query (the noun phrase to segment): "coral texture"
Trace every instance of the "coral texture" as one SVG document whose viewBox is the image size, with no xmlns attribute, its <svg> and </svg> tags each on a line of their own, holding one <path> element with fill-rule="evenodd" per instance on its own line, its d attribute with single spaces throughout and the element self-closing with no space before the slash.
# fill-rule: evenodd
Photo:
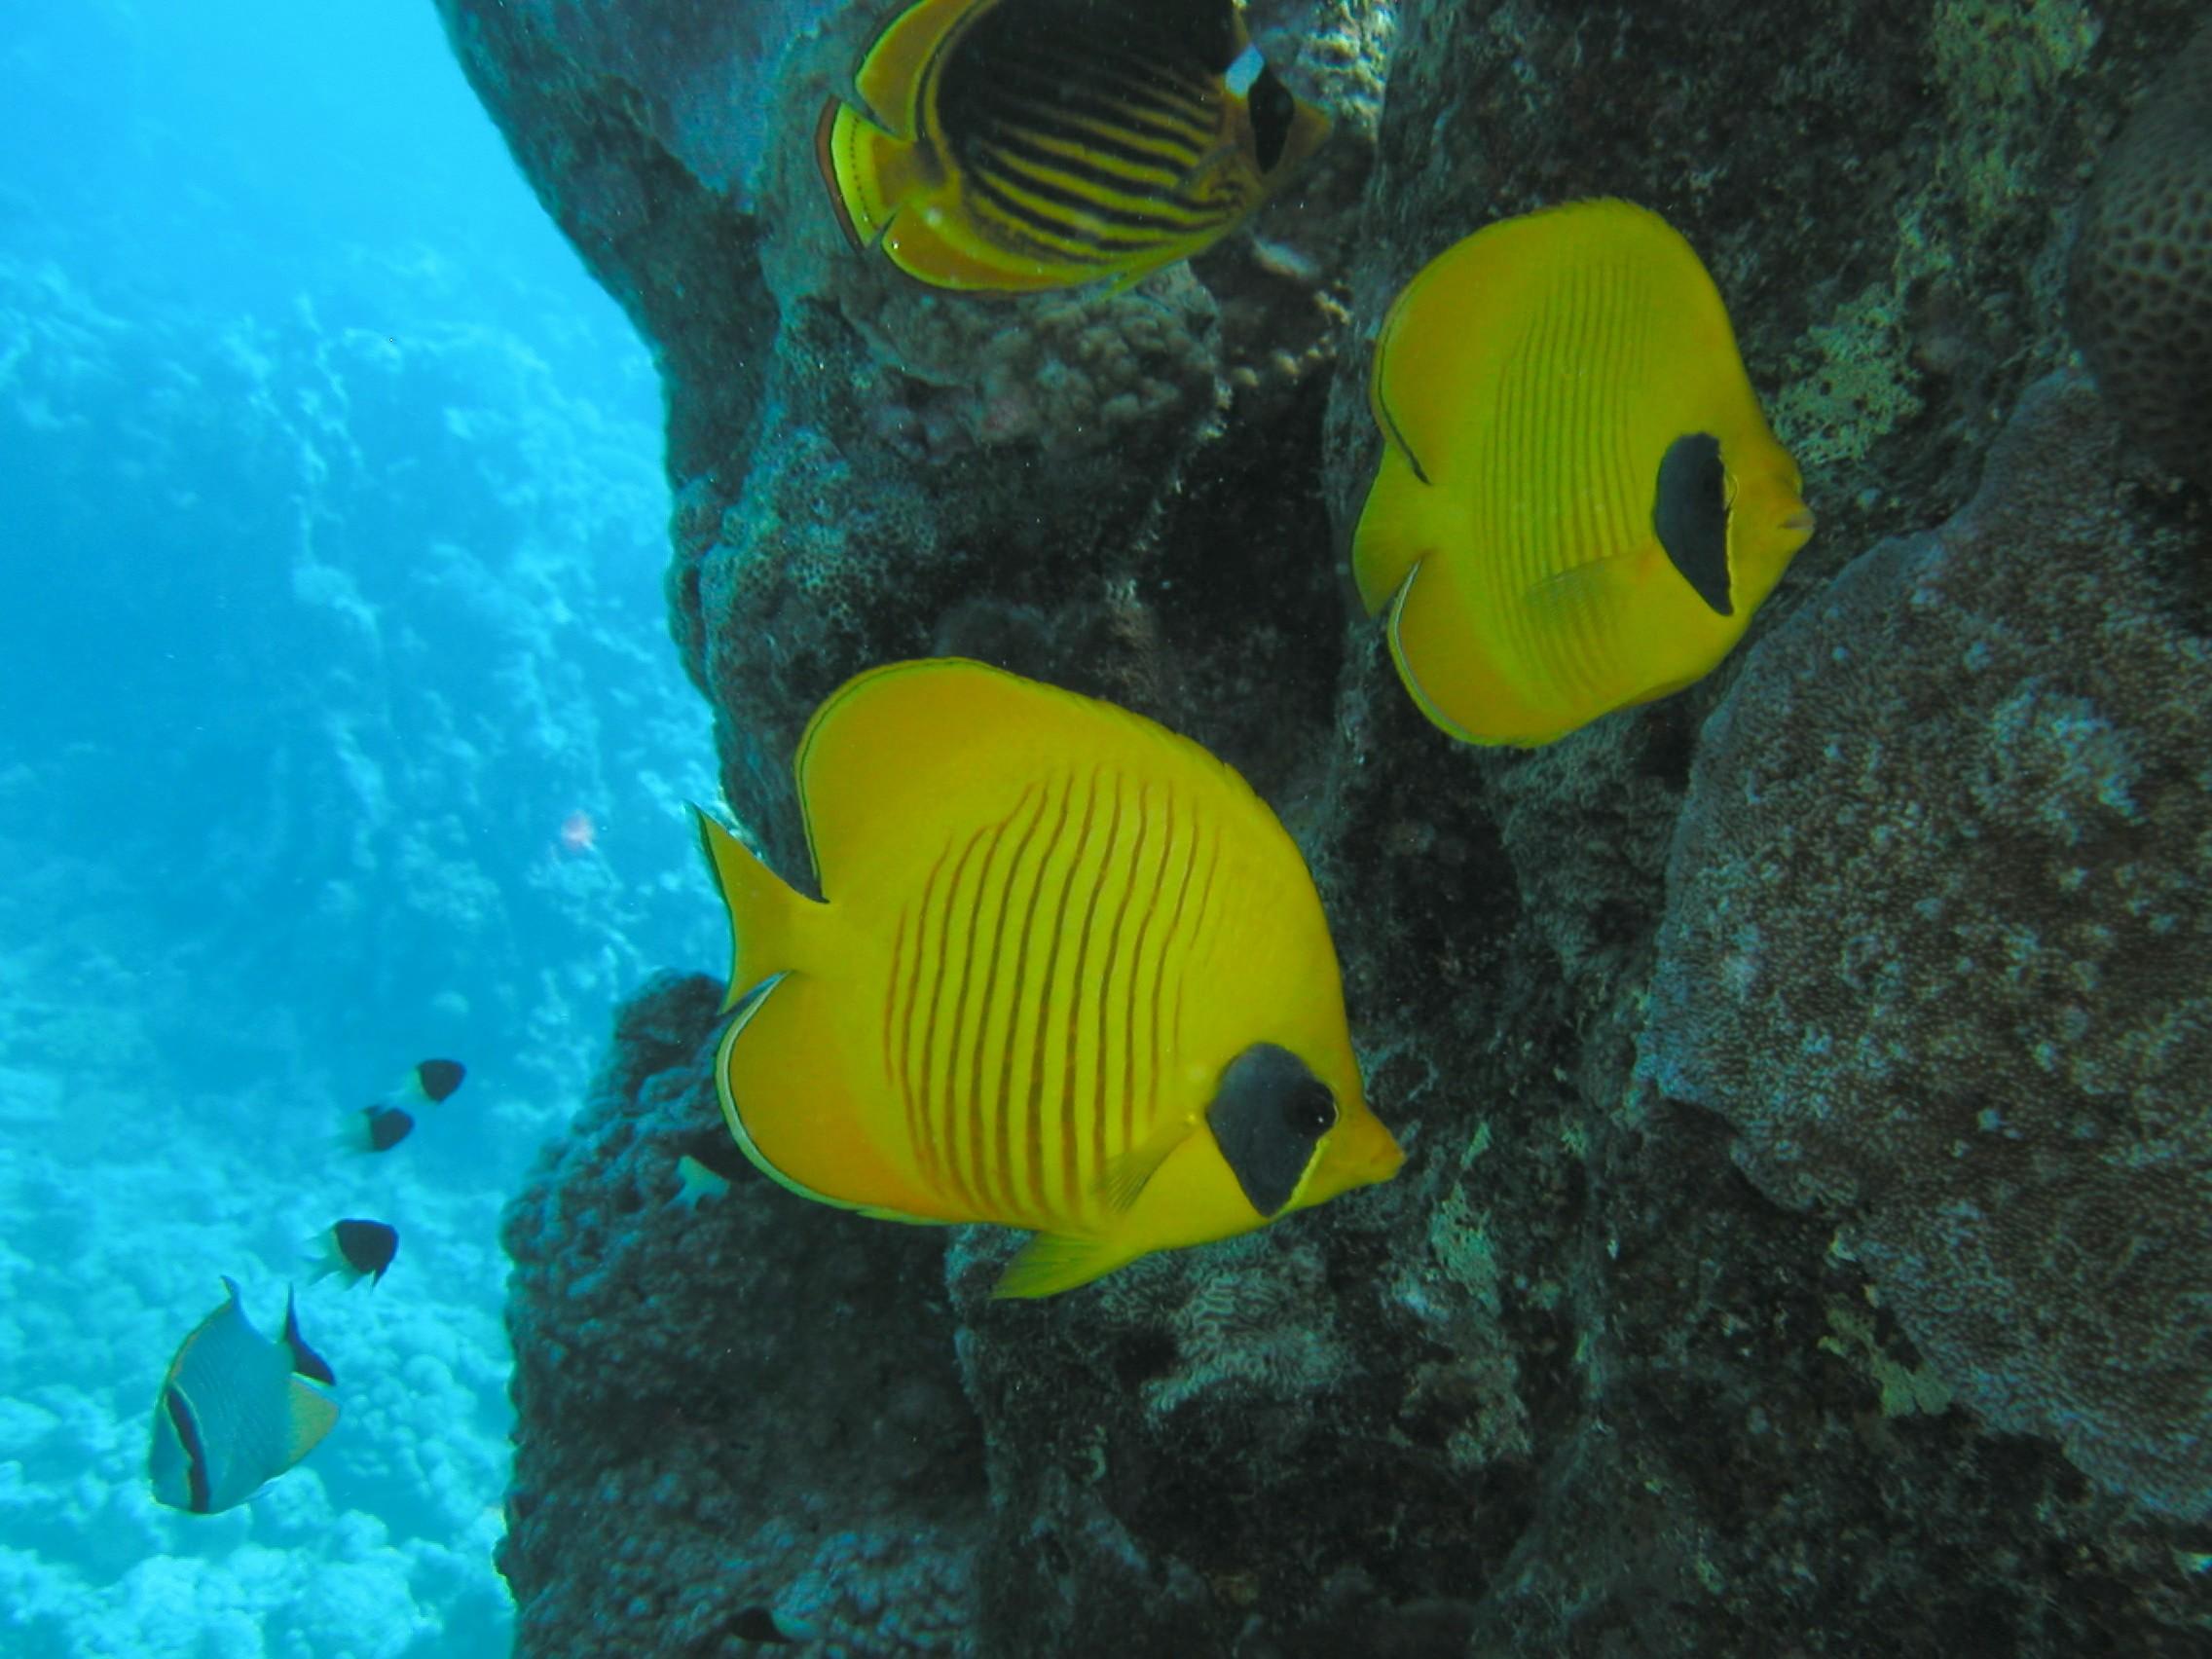
<svg viewBox="0 0 2212 1659">
<path fill-rule="evenodd" d="M 2167 467 L 2201 484 L 2212 483 L 2212 24 L 2205 24 L 2161 74 L 2103 159 L 2084 201 L 2070 266 L 2068 320 L 2105 393 L 2136 439 Z"/>
<path fill-rule="evenodd" d="M 1936 533 L 1880 543 L 1760 645 L 1709 727 L 1675 841 L 1645 1048 L 1647 1072 L 1667 1092 L 1721 1111 L 1741 1131 L 1736 1158 L 1768 1194 L 1836 1215 L 1839 1251 L 1856 1258 L 1958 1397 L 2002 1429 L 2055 1438 L 2090 1475 L 2156 1507 L 2194 1517 L 2212 1507 L 2212 1129 L 2204 1111 L 2212 1022 L 2212 647 L 2178 627 L 2118 487 L 2117 437 L 2085 380 L 2075 375 L 2032 387 L 1969 506 Z"/>
<path fill-rule="evenodd" d="M 699 1052 L 709 1056 L 720 987 L 703 977 L 665 975 L 621 1011 L 596 1094 L 505 1214 L 502 1238 L 513 1264 L 509 1309 L 517 1413 L 531 1427 L 518 1452 L 499 1564 L 517 1599 L 520 1651 L 578 1658 L 733 1653 L 745 1612 L 765 1608 L 781 1627 L 853 1659 L 969 1652 L 971 1565 L 982 1504 L 974 1420 L 962 1399 L 936 1290 L 936 1252 L 919 1233 L 865 1241 L 814 1207 L 763 1198 L 764 1180 L 732 1154 Z M 687 1151 L 731 1173 L 730 1194 L 689 1209 L 677 1203 L 676 1161 Z"/>
<path fill-rule="evenodd" d="M 1272 58 L 1343 119 L 1313 171 L 1241 235 L 1133 290 L 999 300 L 918 291 L 842 245 L 803 143 L 768 148 L 746 199 L 711 188 L 558 32 L 485 0 L 440 0 L 463 58 L 557 218 L 654 340 L 669 393 L 672 633 L 713 705 L 727 802 L 790 874 L 805 868 L 787 763 L 806 715 L 853 668 L 920 650 L 961 650 L 1127 703 L 1196 736 L 1251 777 L 1309 853 L 1335 929 L 1371 1099 L 1411 1154 L 1400 1178 L 1234 1244 L 1160 1257 L 1043 1305 L 987 1300 L 1010 1236 L 891 1229 L 743 1182 L 716 1223 L 742 1240 L 703 1268 L 686 1229 L 607 1216 L 602 1162 L 631 1121 L 712 1129 L 704 1022 L 672 1035 L 661 1085 L 604 1094 L 517 1212 L 522 1472 L 539 1506 L 510 1550 L 535 1656 L 607 1601 L 608 1522 L 586 1497 L 599 1471 L 660 1456 L 630 1411 L 573 1411 L 549 1380 L 605 1345 L 648 1397 L 720 1377 L 718 1343 L 775 1342 L 756 1404 L 787 1441 L 836 1447 L 885 1352 L 957 1352 L 956 1385 L 914 1419 L 958 1505 L 936 1535 L 973 1538 L 972 1576 L 922 1574 L 911 1594 L 934 1608 L 966 1594 L 978 1654 L 1167 1656 L 2178 1651 L 2212 1635 L 2200 1530 L 2087 1480 L 2073 1461 L 2183 1495 L 2190 1450 L 2155 1429 L 2141 1456 L 2051 1414 L 2092 1360 L 2070 1325 L 2039 1359 L 2040 1416 L 1976 1397 L 1939 1318 L 1900 1319 L 1912 1287 L 1870 1228 L 1849 1260 L 1830 1243 L 1891 1191 L 1869 1176 L 1847 1215 L 1776 1203 L 1730 1162 L 1728 1121 L 1694 1103 L 1776 1063 L 1674 993 L 1692 926 L 1669 854 L 1709 715 L 1789 619 L 1872 542 L 1951 517 L 2026 386 L 2061 363 L 2065 216 L 2122 100 L 2197 21 L 2192 1 L 1923 0 L 1838 9 L 1730 0 L 1599 9 L 1561 0 L 1279 0 L 1251 9 Z M 1712 269 L 1781 437 L 1803 457 L 1821 528 L 1733 660 L 1700 685 L 1528 756 L 1467 755 L 1424 725 L 1346 588 L 1340 549 L 1380 444 L 1365 403 L 1366 342 L 1399 285 L 1438 250 L 1493 216 L 1598 193 L 1642 201 L 1679 226 Z M 2127 548 L 2125 591 L 2024 558 L 1962 600 L 1994 641 L 2095 641 L 2113 680 L 2018 681 L 1991 705 L 1977 824 L 2047 864 L 2094 840 L 2182 833 L 2188 766 L 2113 638 L 2120 598 L 2154 620 L 2147 570 L 2187 592 L 2188 501 L 2129 505 L 2097 547 Z M 1979 841 L 1929 863 L 1994 973 L 1984 1010 L 2095 965 L 2087 1032 L 2054 1019 L 2051 1085 L 2090 1097 L 2112 1168 L 2157 1119 L 2069 1071 L 2150 1005 L 2120 945 L 2179 952 L 2104 866 L 2020 925 Z M 888 1536 L 886 1499 L 836 1456 L 751 1488 L 821 1520 L 814 1551 L 752 1548 L 725 1526 L 732 1593 L 801 1617 L 847 1534 Z M 891 1 L 844 6 L 789 41 L 769 128 L 803 134 Z M 585 1334 L 547 1291 L 603 1254 L 659 1298 L 599 1303 Z M 1889 690 L 1936 720 L 1972 666 L 1917 658 Z M 2141 1429 L 2207 1361 L 2123 1376 Z M 1974 1155 L 2045 1171 L 2015 1100 Z M 687 1501 L 636 1522 L 637 1549 L 712 1530 Z M 1864 803 L 1816 750 L 1825 787 L 1801 804 L 1816 827 Z M 2023 1305 L 2044 1269 L 2005 1255 L 1990 1293 Z M 1664 1019 L 1648 1009 L 1658 926 L 1674 910 Z M 1913 1057 L 1939 1090 L 1983 1064 L 1967 1054 Z M 719 1314 L 662 1330 L 660 1307 L 705 1296 Z M 698 1465 L 771 1477 L 700 1436 Z M 582 199 L 639 205 L 610 233 Z M 2133 646 L 2181 649 L 2147 619 Z M 2039 1212 L 2011 1206 L 2008 1249 Z M 2093 902 L 2112 947 L 2080 931 Z"/>
</svg>

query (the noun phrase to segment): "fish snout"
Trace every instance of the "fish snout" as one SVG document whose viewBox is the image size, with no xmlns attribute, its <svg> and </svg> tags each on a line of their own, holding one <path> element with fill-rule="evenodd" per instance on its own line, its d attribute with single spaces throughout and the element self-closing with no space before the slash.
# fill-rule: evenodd
<svg viewBox="0 0 2212 1659">
<path fill-rule="evenodd" d="M 1346 1145 L 1346 1160 L 1351 1185 L 1375 1184 L 1391 1180 L 1403 1165 L 1405 1154 L 1388 1129 L 1372 1111 L 1362 1111 L 1348 1127 L 1350 1132 Z"/>
</svg>

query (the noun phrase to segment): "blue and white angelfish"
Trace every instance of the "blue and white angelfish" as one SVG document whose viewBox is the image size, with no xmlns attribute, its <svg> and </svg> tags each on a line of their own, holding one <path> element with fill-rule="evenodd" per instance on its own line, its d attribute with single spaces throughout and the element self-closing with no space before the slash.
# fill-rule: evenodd
<svg viewBox="0 0 2212 1659">
<path fill-rule="evenodd" d="M 282 1341 L 271 1342 L 244 1315 L 236 1282 L 225 1275 L 227 1301 L 185 1339 L 172 1360 L 157 1402 L 149 1459 L 151 1486 L 157 1501 L 194 1514 L 213 1514 L 241 1504 L 270 1480 L 295 1465 L 328 1433 L 339 1418 L 339 1404 L 323 1385 L 336 1385 L 330 1367 L 301 1337 L 289 1292 Z"/>
</svg>

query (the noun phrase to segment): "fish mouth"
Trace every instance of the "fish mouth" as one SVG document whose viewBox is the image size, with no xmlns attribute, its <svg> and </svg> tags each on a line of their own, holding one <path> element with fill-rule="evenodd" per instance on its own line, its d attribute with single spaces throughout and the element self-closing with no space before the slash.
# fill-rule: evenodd
<svg viewBox="0 0 2212 1659">
<path fill-rule="evenodd" d="M 1351 1163 L 1358 1172 L 1354 1181 L 1360 1185 L 1383 1182 L 1393 1178 L 1405 1162 L 1405 1153 L 1380 1119 L 1370 1113 L 1364 1115 L 1359 1124 Z"/>
<path fill-rule="evenodd" d="M 1801 505 L 1783 519 L 1781 527 L 1787 531 L 1802 533 L 1809 535 L 1816 527 L 1816 517 L 1810 508 Z"/>
</svg>

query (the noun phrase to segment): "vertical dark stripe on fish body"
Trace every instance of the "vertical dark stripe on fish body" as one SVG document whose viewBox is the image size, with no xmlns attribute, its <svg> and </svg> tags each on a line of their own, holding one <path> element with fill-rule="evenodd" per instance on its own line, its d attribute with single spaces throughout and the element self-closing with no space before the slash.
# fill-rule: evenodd
<svg viewBox="0 0 2212 1659">
<path fill-rule="evenodd" d="M 1095 1183 L 1111 1158 L 1127 1149 L 1127 1144 L 1114 1145 L 1108 1134 L 1111 1059 L 1119 1049 L 1122 1090 L 1125 1098 L 1130 1086 L 1128 1043 L 1129 1035 L 1124 1029 L 1116 1034 L 1111 1021 L 1113 980 L 1118 969 L 1127 960 L 1121 949 L 1124 926 L 1141 869 L 1150 826 L 1146 806 L 1151 787 L 1149 781 L 1139 785 L 1133 848 L 1124 866 L 1124 871 L 1108 940 L 1098 990 L 1097 1022 L 1099 1062 L 1091 1126 L 1093 1157 L 1091 1178 Z"/>
<path fill-rule="evenodd" d="M 1088 849 L 1095 818 L 1099 770 L 1094 766 L 1087 786 L 1086 805 L 1076 846 L 1068 858 L 1052 918 L 1051 944 L 1047 952 L 1035 1024 L 1030 1089 L 1029 1118 L 1041 1161 L 1044 1138 L 1045 1097 L 1056 1069 L 1063 1091 L 1073 1064 L 1073 1054 L 1051 1048 L 1051 1035 L 1056 1028 L 1052 1018 L 1054 992 L 1069 905 L 1083 860 Z M 1062 1175 L 1062 1214 L 1075 1215 L 1074 1198 L 1079 1191 L 1072 1136 L 1063 1132 L 1060 1141 Z"/>
<path fill-rule="evenodd" d="M 1045 887 L 1070 815 L 1074 782 L 1071 775 L 1057 782 L 1058 803 L 1053 825 L 1030 871 L 1011 988 L 1008 994 L 1009 1018 L 1002 1055 L 998 1093 L 1003 1126 L 1018 1118 L 1025 1146 L 1024 1184 L 1029 1211 L 1041 1217 L 1051 1212 L 1043 1171 L 1043 1138 L 1038 1106 L 1042 1083 L 1041 1038 L 1048 1011 L 1042 1002 L 1032 1010 L 1032 1067 L 1020 1111 L 1016 1113 L 1013 1071 L 1023 1011 L 1028 1008 L 1030 946 Z M 1041 805 L 1038 820 L 1041 824 L 1052 793 L 1049 785 L 1046 799 Z M 1045 995 L 1049 999 L 1050 958 L 1048 954 Z"/>
<path fill-rule="evenodd" d="M 1607 350 L 1614 320 L 1607 296 L 1619 273 L 1613 266 L 1592 266 L 1581 273 L 1580 317 L 1571 360 L 1586 367 L 1576 390 L 1574 417 L 1583 435 L 1615 430 L 1607 416 L 1612 403 L 1614 357 Z M 1610 555 L 1623 547 L 1605 509 L 1614 504 L 1608 485 L 1610 469 L 1604 445 L 1586 440 L 1578 451 L 1580 475 L 1574 480 L 1577 538 L 1593 558 Z M 1577 606 L 1554 647 L 1552 668 L 1559 685 L 1586 690 L 1597 656 L 1598 607 Z"/>
<path fill-rule="evenodd" d="M 969 880 L 968 872 L 978 849 L 985 849 L 981 865 L 975 869 L 973 884 L 966 897 L 966 919 L 956 939 L 951 931 L 953 907 L 948 905 L 947 953 L 956 949 L 960 958 L 958 991 L 953 1004 L 952 1025 L 947 1048 L 944 1087 L 949 1116 L 956 1126 L 955 1140 L 961 1151 L 952 1161 L 964 1171 L 971 1194 L 988 1215 L 995 1208 L 990 1194 L 985 1153 L 986 1128 L 979 1104 L 969 1098 L 961 1087 L 963 1046 L 968 1033 L 971 986 L 974 980 L 975 947 L 987 887 L 988 869 L 1007 823 L 1003 820 L 995 826 L 983 826 L 972 833 L 955 868 L 956 886 Z"/>
<path fill-rule="evenodd" d="M 923 1024 L 923 1046 L 920 1073 L 928 1124 L 927 1139 L 938 1157 L 940 1174 L 949 1197 L 962 1198 L 973 1205 L 974 1196 L 968 1192 L 958 1163 L 952 1127 L 955 1111 L 946 1091 L 939 1088 L 936 1059 L 940 1035 L 943 1031 L 945 978 L 948 965 L 953 907 L 957 900 L 960 864 L 955 864 L 945 884 L 935 949 L 930 952 L 930 989 L 927 1017 Z M 939 863 L 951 854 L 948 845 Z"/>
<path fill-rule="evenodd" d="M 1195 802 L 1175 896 L 1158 949 L 1159 967 L 1154 979 L 1150 1020 L 1153 1076 L 1157 1081 L 1162 1074 L 1161 1049 L 1166 1014 L 1162 1006 L 1164 983 L 1171 963 L 1176 970 L 1177 989 L 1174 1011 L 1176 1031 L 1167 1051 L 1179 1054 L 1181 1007 L 1191 946 L 1184 937 L 1185 907 L 1196 866 L 1202 826 L 1198 807 Z"/>
<path fill-rule="evenodd" d="M 983 1104 L 992 1124 L 992 1167 L 1008 1215 L 1027 1214 L 1010 1134 L 1011 1108 L 1006 1076 L 1020 1008 L 1007 998 L 1014 988 L 1011 961 L 1009 977 L 1002 980 L 1001 971 L 1008 919 L 1016 905 L 1015 885 L 1022 872 L 1023 861 L 1049 802 L 1049 791 L 1039 785 L 1026 786 L 1013 817 L 1034 800 L 1034 810 L 1012 852 L 996 904 L 981 1004 L 982 1016 L 978 1028 L 970 1085 L 972 1094 Z M 997 1043 L 998 1063 L 995 1088 L 985 1091 L 985 1058 L 992 1046 L 994 1027 L 1004 1020 Z"/>
<path fill-rule="evenodd" d="M 920 996 L 924 972 L 931 962 L 927 930 L 931 897 L 949 852 L 941 851 L 927 878 L 914 911 L 915 942 L 909 961 L 901 1037 L 900 1070 L 905 1092 L 911 1150 L 917 1165 L 934 1186 L 942 1187 L 942 1171 L 928 1080 L 930 1035 L 935 1010 L 925 1010 Z M 913 1033 L 918 1018 L 922 1027 L 922 1051 L 919 1065 L 915 1064 Z"/>
<path fill-rule="evenodd" d="M 906 933 L 911 911 L 903 907 L 895 923 L 893 956 L 886 979 L 880 1042 L 885 1079 L 888 1085 L 902 1089 L 907 1109 L 909 1138 L 913 1129 L 911 1090 L 904 1090 L 902 1063 L 895 1057 L 894 1026 L 906 944 Z"/>
<path fill-rule="evenodd" d="M 1192 951 L 1194 955 L 1204 945 L 1208 936 L 1207 928 L 1211 900 L 1221 860 L 1222 830 L 1216 825 L 1207 865 L 1192 925 Z M 1182 1042 L 1181 1015 L 1186 997 L 1179 994 L 1175 1006 L 1174 1048 L 1180 1052 Z"/>
<path fill-rule="evenodd" d="M 186 1461 L 189 1510 L 194 1513 L 210 1513 L 210 1481 L 205 1450 L 195 1412 L 179 1387 L 172 1383 L 164 1390 L 164 1405 L 179 1440 Z"/>
<path fill-rule="evenodd" d="M 1108 825 L 1098 866 L 1087 898 L 1070 992 L 1066 1039 L 1066 1054 L 1061 1106 L 1063 1144 L 1073 1148 L 1069 1198 L 1070 1214 L 1082 1214 L 1086 1195 L 1098 1176 L 1099 1166 L 1085 1160 L 1086 1140 L 1081 1133 L 1078 1117 L 1079 1064 L 1082 1053 L 1082 1024 L 1088 985 L 1087 972 L 1090 941 L 1100 901 L 1113 866 L 1122 818 L 1122 779 L 1119 773 L 1113 775 L 1114 795 L 1112 816 Z M 1103 1088 L 1104 1055 L 1098 1054 L 1095 1063 Z"/>
<path fill-rule="evenodd" d="M 1127 1055 L 1121 1124 L 1123 1152 L 1139 1143 L 1151 1125 L 1158 1089 L 1158 1032 L 1138 1023 L 1139 981 L 1149 962 L 1153 973 L 1154 995 L 1147 1009 L 1157 1008 L 1159 976 L 1164 966 L 1156 949 L 1148 958 L 1147 947 L 1153 922 L 1159 914 L 1161 896 L 1174 843 L 1175 822 L 1172 788 L 1163 790 L 1164 836 L 1156 859 L 1151 887 L 1139 910 L 1136 931 L 1130 946 L 1130 971 L 1126 984 L 1123 1022 Z M 1139 1055 L 1150 1054 L 1150 1066 L 1140 1074 L 1138 1066 Z M 1138 1119 L 1140 1103 L 1144 1107 L 1141 1129 Z"/>
</svg>

